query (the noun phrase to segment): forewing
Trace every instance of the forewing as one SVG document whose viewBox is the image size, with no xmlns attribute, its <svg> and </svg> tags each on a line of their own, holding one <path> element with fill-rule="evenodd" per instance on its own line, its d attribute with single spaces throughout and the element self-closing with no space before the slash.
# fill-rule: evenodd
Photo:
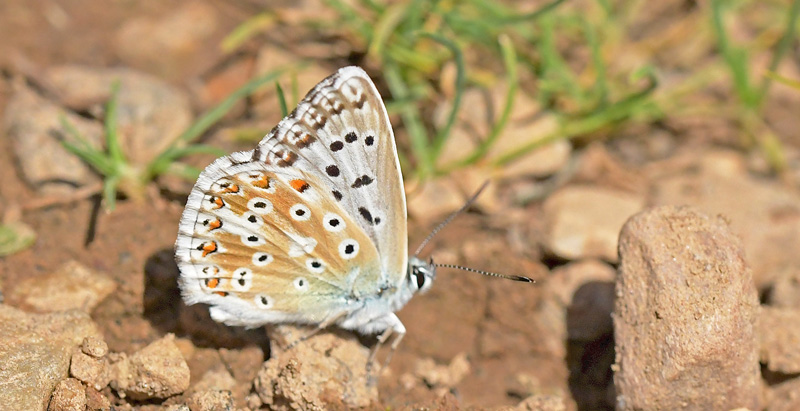
<svg viewBox="0 0 800 411">
<path fill-rule="evenodd" d="M 405 197 L 393 132 L 382 100 L 372 81 L 363 70 L 357 67 L 346 67 L 321 82 L 301 101 L 297 108 L 263 139 L 256 150 L 255 158 L 278 168 L 301 169 L 318 179 L 375 244 L 380 258 L 382 282 L 396 285 L 404 278 L 407 259 L 407 234 Z"/>
</svg>

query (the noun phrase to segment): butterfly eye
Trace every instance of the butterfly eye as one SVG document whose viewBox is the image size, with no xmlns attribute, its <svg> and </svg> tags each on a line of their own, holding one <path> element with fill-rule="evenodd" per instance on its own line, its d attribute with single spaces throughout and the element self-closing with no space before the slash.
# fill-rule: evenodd
<svg viewBox="0 0 800 411">
<path fill-rule="evenodd" d="M 418 290 L 424 289 L 423 288 L 425 284 L 425 275 L 419 269 L 415 269 L 413 273 L 415 277 Z"/>
</svg>

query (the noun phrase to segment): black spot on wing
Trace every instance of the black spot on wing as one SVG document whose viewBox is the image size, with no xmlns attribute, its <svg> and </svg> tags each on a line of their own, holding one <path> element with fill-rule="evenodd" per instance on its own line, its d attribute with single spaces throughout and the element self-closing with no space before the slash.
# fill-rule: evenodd
<svg viewBox="0 0 800 411">
<path fill-rule="evenodd" d="M 357 140 L 357 136 L 354 131 L 353 133 L 352 131 L 347 134 L 344 138 L 347 143 L 352 143 L 356 141 Z"/>
<path fill-rule="evenodd" d="M 357 188 L 371 184 L 374 180 L 374 179 L 366 175 L 362 175 L 361 177 L 356 178 L 356 179 L 351 186 L 351 188 Z"/>
<path fill-rule="evenodd" d="M 375 222 L 370 211 L 364 207 L 359 207 L 358 210 L 363 219 L 369 223 L 369 224 L 374 226 Z"/>
<path fill-rule="evenodd" d="M 335 165 L 330 165 L 326 167 L 326 172 L 329 176 L 334 177 L 336 177 L 340 175 L 340 169 Z"/>
</svg>

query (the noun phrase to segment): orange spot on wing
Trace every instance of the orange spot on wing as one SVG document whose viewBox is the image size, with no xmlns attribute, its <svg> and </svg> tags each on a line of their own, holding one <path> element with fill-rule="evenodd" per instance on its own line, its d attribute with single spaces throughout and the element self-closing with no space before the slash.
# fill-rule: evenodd
<svg viewBox="0 0 800 411">
<path fill-rule="evenodd" d="M 301 193 L 310 188 L 310 185 L 304 180 L 300 179 L 290 180 L 290 185 L 296 190 Z"/>
<path fill-rule="evenodd" d="M 206 286 L 209 288 L 216 288 L 219 284 L 219 279 L 217 278 L 213 278 L 209 279 L 206 279 Z"/>
<path fill-rule="evenodd" d="M 228 295 L 228 292 L 220 291 L 215 292 L 213 293 L 216 294 L 220 296 L 225 297 Z"/>
<path fill-rule="evenodd" d="M 223 191 L 226 193 L 238 193 L 239 191 L 239 186 L 236 184 L 230 184 L 230 185 L 226 187 Z"/>
<path fill-rule="evenodd" d="M 205 257 L 209 254 L 217 251 L 217 246 L 216 242 L 212 241 L 204 243 L 203 242 L 201 250 L 203 251 L 202 256 Z"/>
<path fill-rule="evenodd" d="M 221 220 L 217 219 L 214 220 L 209 222 L 208 227 L 209 227 L 209 231 L 220 228 L 222 225 L 222 224 Z"/>
<path fill-rule="evenodd" d="M 269 185 L 270 181 L 269 177 L 265 175 L 261 175 L 259 179 L 252 182 L 252 185 L 258 188 L 265 189 L 269 188 Z"/>
<path fill-rule="evenodd" d="M 215 209 L 221 209 L 225 204 L 223 200 L 219 197 L 213 197 L 209 200 L 214 204 Z"/>
</svg>

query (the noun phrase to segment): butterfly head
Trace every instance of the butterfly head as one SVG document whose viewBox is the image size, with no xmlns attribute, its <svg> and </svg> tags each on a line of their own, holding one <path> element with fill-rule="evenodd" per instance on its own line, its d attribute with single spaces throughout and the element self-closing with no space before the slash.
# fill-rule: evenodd
<svg viewBox="0 0 800 411">
<path fill-rule="evenodd" d="M 407 280 L 409 284 L 409 288 L 414 292 L 425 293 L 430 289 L 436 274 L 436 267 L 432 259 L 427 262 L 415 256 L 409 258 L 408 271 L 408 275 Z"/>
</svg>

